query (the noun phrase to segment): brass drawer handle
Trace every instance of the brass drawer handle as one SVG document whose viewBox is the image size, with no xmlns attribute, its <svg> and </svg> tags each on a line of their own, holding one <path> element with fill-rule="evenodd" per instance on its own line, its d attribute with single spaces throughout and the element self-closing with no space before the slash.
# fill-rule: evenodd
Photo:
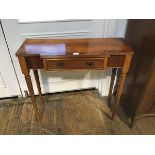
<svg viewBox="0 0 155 155">
<path fill-rule="evenodd" d="M 94 66 L 95 64 L 95 62 L 87 62 L 86 65 L 90 67 Z"/>
<path fill-rule="evenodd" d="M 57 67 L 62 68 L 64 67 L 65 63 L 63 62 L 57 62 L 56 65 Z"/>
</svg>

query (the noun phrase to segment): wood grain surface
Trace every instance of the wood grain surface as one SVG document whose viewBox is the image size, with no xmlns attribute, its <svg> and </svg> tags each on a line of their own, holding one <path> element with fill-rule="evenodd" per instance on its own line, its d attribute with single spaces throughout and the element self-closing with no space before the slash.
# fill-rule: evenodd
<svg viewBox="0 0 155 155">
<path fill-rule="evenodd" d="M 47 57 L 48 59 L 51 55 L 52 58 L 59 58 L 64 57 L 62 58 L 73 57 L 99 57 L 111 55 L 120 55 L 133 54 L 133 52 L 131 48 L 125 42 L 123 38 L 89 38 L 85 39 L 26 39 L 23 43 L 19 49 L 16 54 L 16 56 L 38 56 L 46 58 Z M 78 55 L 74 55 L 73 53 L 78 53 Z"/>
<path fill-rule="evenodd" d="M 29 99 L 12 99 L 0 100 L 0 134 L 11 135 L 57 135 L 107 135 L 146 134 L 155 134 L 155 118 L 151 117 L 145 118 L 140 119 L 131 130 L 129 127 L 129 122 L 125 116 L 123 111 L 121 107 L 119 109 L 119 113 L 113 121 L 108 118 L 111 116 L 111 112 L 107 102 L 107 97 L 101 98 L 96 90 L 85 90 L 87 91 L 82 91 L 62 93 L 57 94 L 45 95 L 45 110 L 44 108 L 41 122 L 35 121 L 35 116 L 32 105 Z"/>
</svg>

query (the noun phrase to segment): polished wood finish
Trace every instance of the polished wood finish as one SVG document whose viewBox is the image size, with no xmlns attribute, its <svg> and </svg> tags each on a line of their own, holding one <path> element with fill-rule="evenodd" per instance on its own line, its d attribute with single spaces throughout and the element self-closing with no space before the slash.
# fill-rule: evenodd
<svg viewBox="0 0 155 155">
<path fill-rule="evenodd" d="M 125 81 L 122 98 L 122 101 L 127 113 L 131 118 L 131 122 L 132 126 L 134 124 L 134 120 L 139 120 L 136 118 L 143 118 L 140 116 L 146 116 L 155 115 L 155 109 L 154 111 L 155 103 L 155 93 L 154 95 L 155 89 L 155 20 L 129 20 L 125 39 L 135 52 L 128 75 Z"/>
<path fill-rule="evenodd" d="M 85 69 L 83 70 L 89 69 L 87 70 L 92 69 L 90 70 L 96 69 L 101 70 L 99 69 L 103 70 L 106 65 L 104 59 L 105 58 L 85 58 L 75 59 L 77 58 L 69 59 L 65 59 L 67 58 L 63 59 L 59 60 L 60 59 L 54 59 L 46 58 L 48 59 L 44 59 L 44 66 L 45 70 L 49 71 L 54 70 L 71 69 L 78 69 L 80 70 Z"/>
<path fill-rule="evenodd" d="M 132 55 L 129 55 L 125 57 L 125 59 L 123 67 L 121 70 L 121 73 L 119 78 L 117 91 L 116 96 L 115 106 L 113 110 L 112 117 L 113 120 L 116 113 L 118 110 L 119 103 L 123 87 L 127 72 L 128 72 L 132 57 Z"/>
<path fill-rule="evenodd" d="M 90 39 L 91 38 L 87 39 L 26 39 L 19 49 L 16 54 L 18 56 L 36 56 L 45 57 L 50 58 L 48 57 L 55 58 L 62 58 L 67 57 L 65 58 L 72 57 L 70 58 L 77 57 L 99 57 L 111 55 L 123 55 L 132 54 L 132 49 L 126 43 L 123 39 L 105 38 L 96 38 Z M 74 51 L 76 54 L 76 52 L 81 53 L 78 55 L 73 55 Z"/>
<path fill-rule="evenodd" d="M 38 70 L 33 70 L 36 82 L 39 94 L 41 104 L 44 104 L 44 100 L 42 94 L 40 83 L 38 72 Z"/>
<path fill-rule="evenodd" d="M 119 109 L 119 114 L 114 121 L 110 120 L 111 112 L 108 105 L 107 98 L 101 98 L 97 90 L 88 90 L 86 91 L 82 91 L 62 93 L 47 95 L 45 95 L 45 108 L 41 122 L 36 121 L 33 109 L 33 107 L 29 98 L 27 99 L 18 98 L 14 99 L 8 99 L 0 100 L 0 134 L 3 135 L 54 135 L 116 135 L 149 135 L 155 134 L 155 117 L 146 117 L 138 121 L 131 130 L 128 126 L 129 121 L 127 119 L 124 115 L 124 111 L 122 111 L 121 105 Z"/>
<path fill-rule="evenodd" d="M 20 65 L 23 73 L 26 77 L 27 83 L 32 100 L 34 103 L 34 108 L 37 114 L 36 103 L 34 99 L 34 94 L 29 74 L 29 69 L 34 69 L 38 89 L 41 101 L 43 101 L 41 91 L 38 74 L 36 70 L 39 69 L 45 69 L 46 71 L 63 70 L 103 70 L 107 68 L 122 68 L 122 71 L 120 77 L 118 91 L 116 97 L 116 103 L 114 107 L 113 114 L 113 119 L 117 112 L 124 81 L 128 70 L 133 53 L 132 49 L 127 45 L 123 39 L 105 38 L 96 38 L 92 39 L 26 39 L 19 49 L 16 54 L 19 60 Z M 110 91 L 109 98 L 110 98 L 112 94 L 111 89 Z M 112 90 L 112 81 L 111 86 Z"/>
<path fill-rule="evenodd" d="M 34 94 L 34 92 L 32 84 L 31 78 L 29 74 L 29 69 L 27 67 L 26 61 L 24 57 L 20 57 L 18 58 L 22 72 L 24 75 L 27 86 L 30 94 L 34 110 L 36 115 L 36 119 L 39 119 L 40 116 L 39 113 L 37 106 L 37 104 Z"/>
<path fill-rule="evenodd" d="M 112 55 L 108 58 L 107 67 L 116 68 L 121 68 L 122 67 L 124 62 L 125 56 L 123 55 L 119 56 L 121 55 L 117 56 L 119 55 Z"/>
</svg>

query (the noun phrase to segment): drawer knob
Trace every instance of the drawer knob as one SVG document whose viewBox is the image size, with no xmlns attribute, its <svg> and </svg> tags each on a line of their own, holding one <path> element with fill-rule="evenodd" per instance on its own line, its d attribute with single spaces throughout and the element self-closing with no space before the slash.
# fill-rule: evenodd
<svg viewBox="0 0 155 155">
<path fill-rule="evenodd" d="M 95 62 L 87 62 L 86 65 L 90 67 L 94 66 L 95 64 Z"/>
<path fill-rule="evenodd" d="M 64 67 L 65 63 L 63 62 L 59 62 L 55 64 L 57 65 L 55 66 L 62 68 Z"/>
</svg>

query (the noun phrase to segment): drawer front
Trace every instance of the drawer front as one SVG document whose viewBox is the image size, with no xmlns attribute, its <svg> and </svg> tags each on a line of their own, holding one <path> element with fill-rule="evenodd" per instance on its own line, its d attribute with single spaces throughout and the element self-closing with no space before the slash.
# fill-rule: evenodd
<svg viewBox="0 0 155 155">
<path fill-rule="evenodd" d="M 49 59 L 50 58 L 46 59 L 46 58 L 42 61 L 44 61 L 44 66 L 45 70 L 49 71 L 52 70 L 70 69 L 95 69 L 93 70 L 98 69 L 104 69 L 105 63 L 104 58 L 95 58 L 91 59 L 86 58 L 76 59 Z"/>
</svg>

